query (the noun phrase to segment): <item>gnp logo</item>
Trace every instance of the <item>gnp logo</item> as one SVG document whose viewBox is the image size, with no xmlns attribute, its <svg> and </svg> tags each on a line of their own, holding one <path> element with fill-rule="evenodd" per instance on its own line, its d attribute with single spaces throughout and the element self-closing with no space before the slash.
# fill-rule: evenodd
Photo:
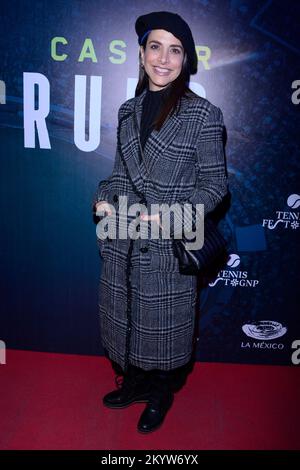
<svg viewBox="0 0 300 470">
<path fill-rule="evenodd" d="M 299 211 L 275 211 L 276 216 L 272 219 L 263 219 L 262 226 L 268 228 L 269 230 L 273 230 L 277 227 L 282 225 L 284 229 L 290 228 L 294 230 L 299 228 Z M 300 194 L 291 194 L 287 199 L 287 206 L 293 209 L 297 209 L 300 205 Z"/>
<path fill-rule="evenodd" d="M 234 270 L 239 266 L 241 261 L 239 255 L 235 254 L 230 254 L 227 261 L 227 266 L 234 269 L 224 269 L 219 272 L 217 278 L 213 282 L 209 283 L 209 286 L 212 287 L 216 285 L 219 281 L 223 281 L 226 286 L 238 287 L 251 287 L 255 288 L 258 284 L 260 280 L 254 279 L 248 279 L 248 271 Z"/>
</svg>

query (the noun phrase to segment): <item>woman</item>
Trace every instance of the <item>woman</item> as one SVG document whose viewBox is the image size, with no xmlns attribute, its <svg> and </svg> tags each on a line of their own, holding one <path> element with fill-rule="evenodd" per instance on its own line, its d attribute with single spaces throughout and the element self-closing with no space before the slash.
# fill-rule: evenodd
<svg viewBox="0 0 300 470">
<path fill-rule="evenodd" d="M 197 60 L 194 41 L 189 26 L 179 15 L 167 12 L 154 12 L 138 18 L 135 25 L 140 47 L 140 72 L 135 97 L 122 104 L 118 113 L 118 144 L 112 176 L 100 182 L 93 204 L 98 214 L 116 215 L 119 222 L 122 218 L 121 204 L 125 195 L 127 206 L 138 204 L 141 209 L 136 231 L 142 227 L 144 234 L 156 225 L 160 237 L 123 238 L 114 236 L 104 239 L 98 238 L 99 248 L 103 262 L 99 292 L 102 342 L 111 360 L 122 367 L 124 378 L 121 386 L 103 397 L 104 405 L 113 408 L 122 408 L 136 402 L 148 402 L 138 423 L 138 431 L 146 433 L 156 430 L 162 423 L 173 402 L 175 375 L 178 378 L 191 359 L 194 345 L 194 326 L 197 285 L 197 277 L 179 274 L 178 260 L 174 257 L 172 244 L 178 215 L 168 208 L 176 202 L 180 209 L 186 202 L 190 203 L 191 215 L 196 204 L 204 204 L 205 215 L 216 207 L 228 190 L 222 141 L 223 117 L 220 109 L 192 92 L 187 86 L 190 75 L 197 72 Z M 166 216 L 171 216 L 170 239 L 161 236 Z M 132 226 L 133 220 L 126 214 L 126 227 Z M 159 210 L 152 211 L 153 204 L 159 204 Z"/>
</svg>

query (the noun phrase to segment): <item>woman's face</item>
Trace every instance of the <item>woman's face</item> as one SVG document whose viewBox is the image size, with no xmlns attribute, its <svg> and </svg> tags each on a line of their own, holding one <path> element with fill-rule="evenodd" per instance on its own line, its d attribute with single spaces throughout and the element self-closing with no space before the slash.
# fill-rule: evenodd
<svg viewBox="0 0 300 470">
<path fill-rule="evenodd" d="M 148 76 L 149 80 L 149 89 L 152 91 L 158 91 L 164 88 L 178 77 L 181 71 L 184 55 L 184 49 L 180 40 L 178 39 L 171 33 L 162 29 L 154 29 L 148 35 L 145 52 L 142 46 L 140 46 L 142 64 L 144 64 L 144 69 Z"/>
</svg>

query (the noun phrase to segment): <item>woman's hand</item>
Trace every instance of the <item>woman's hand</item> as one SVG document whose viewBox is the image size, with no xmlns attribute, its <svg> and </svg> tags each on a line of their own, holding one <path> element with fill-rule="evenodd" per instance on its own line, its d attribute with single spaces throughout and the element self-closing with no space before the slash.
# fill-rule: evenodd
<svg viewBox="0 0 300 470">
<path fill-rule="evenodd" d="M 112 215 L 112 211 L 111 211 L 109 203 L 106 201 L 99 201 L 99 202 L 95 204 L 95 211 L 103 211 L 107 212 L 109 216 Z"/>
<path fill-rule="evenodd" d="M 156 214 L 150 215 L 146 214 L 142 214 L 140 215 L 140 219 L 145 221 L 149 221 L 153 220 L 157 222 L 162 229 L 163 229 L 162 224 L 161 226 L 160 215 L 159 213 Z"/>
</svg>

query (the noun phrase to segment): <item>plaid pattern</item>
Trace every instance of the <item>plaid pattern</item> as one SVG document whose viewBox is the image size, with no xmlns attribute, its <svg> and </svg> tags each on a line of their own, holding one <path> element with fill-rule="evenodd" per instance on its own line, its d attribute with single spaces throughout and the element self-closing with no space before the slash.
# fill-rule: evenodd
<svg viewBox="0 0 300 470">
<path fill-rule="evenodd" d="M 187 276 L 179 273 L 178 261 L 173 254 L 172 240 L 160 238 L 156 239 L 127 239 L 97 240 L 103 263 L 99 288 L 99 308 L 102 342 L 112 359 L 126 369 L 129 362 L 146 370 L 155 369 L 171 370 L 186 364 L 192 355 L 197 281 L 196 276 Z M 179 210 L 186 201 L 193 204 L 203 203 L 205 215 L 216 207 L 227 192 L 227 184 L 222 137 L 223 127 L 223 117 L 220 109 L 202 97 L 182 98 L 177 112 L 167 118 L 160 131 L 152 130 L 144 148 L 144 160 L 139 164 L 139 146 L 137 130 L 134 121 L 134 112 L 140 125 L 143 99 L 146 89 L 139 96 L 128 100 L 121 105 L 118 114 L 118 143 L 113 171 L 109 178 L 100 182 L 93 200 L 93 205 L 100 200 L 105 200 L 114 206 L 118 216 L 118 197 L 126 195 L 128 205 L 141 202 L 143 193 L 147 199 L 149 212 L 151 203 L 179 203 Z M 171 216 L 171 220 L 181 220 L 181 211 L 170 212 L 167 207 L 161 212 Z M 128 177 L 128 170 L 140 196 L 134 193 Z M 125 168 L 120 156 L 120 151 L 126 162 Z M 189 215 L 193 217 L 194 210 Z"/>
</svg>

